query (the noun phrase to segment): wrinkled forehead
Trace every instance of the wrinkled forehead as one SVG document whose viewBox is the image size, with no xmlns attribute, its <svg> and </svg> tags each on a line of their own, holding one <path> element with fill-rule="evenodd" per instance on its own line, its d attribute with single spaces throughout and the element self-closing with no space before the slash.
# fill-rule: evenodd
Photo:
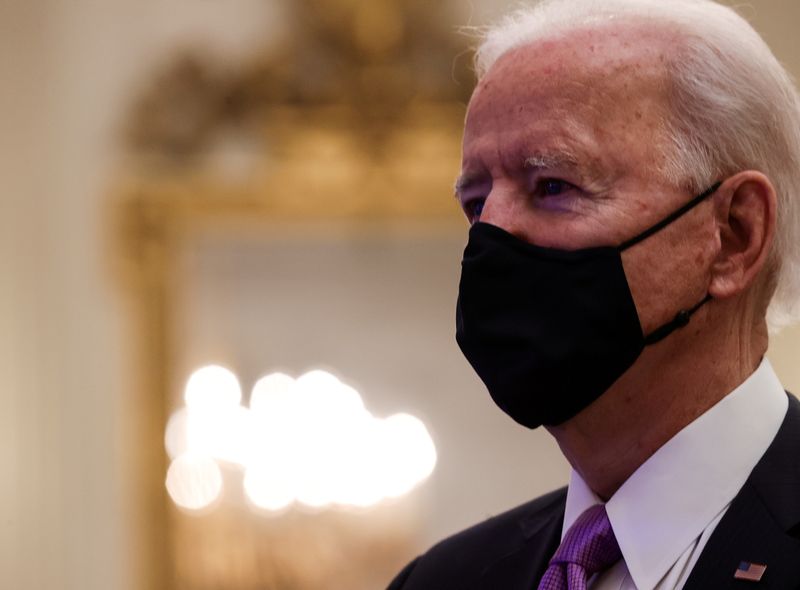
<svg viewBox="0 0 800 590">
<path fill-rule="evenodd" d="M 592 114 L 598 118 L 629 113 L 631 106 L 641 103 L 650 111 L 655 107 L 666 110 L 668 97 L 668 65 L 675 37 L 667 31 L 644 25 L 615 25 L 561 32 L 551 37 L 521 45 L 501 55 L 479 82 L 470 102 L 467 122 L 477 123 L 492 116 L 497 109 L 507 110 L 511 104 L 521 113 L 531 108 L 556 112 Z"/>
<path fill-rule="evenodd" d="M 670 118 L 668 68 L 670 46 L 667 38 L 637 28 L 607 27 L 599 30 L 587 29 L 570 32 L 517 47 L 502 55 L 480 81 L 469 104 L 463 140 L 462 176 L 484 175 L 493 170 L 515 171 L 532 155 L 567 154 L 574 158 L 582 175 L 605 179 L 653 175 L 663 172 L 670 148 L 667 122 Z"/>
</svg>

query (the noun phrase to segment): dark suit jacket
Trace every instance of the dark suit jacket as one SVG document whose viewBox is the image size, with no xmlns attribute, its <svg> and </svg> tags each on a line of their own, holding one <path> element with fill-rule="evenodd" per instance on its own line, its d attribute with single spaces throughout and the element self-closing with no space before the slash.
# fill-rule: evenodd
<svg viewBox="0 0 800 590">
<path fill-rule="evenodd" d="M 684 587 L 685 590 L 713 590 L 730 588 L 793 589 L 800 588 L 800 402 L 790 394 L 788 412 L 776 437 L 754 469 L 710 538 Z M 405 567 L 390 585 L 389 590 L 534 590 L 559 544 L 565 509 L 566 488 L 562 488 L 464 531 L 441 542 Z M 734 574 L 741 561 L 768 565 L 759 583 L 734 579 Z"/>
</svg>

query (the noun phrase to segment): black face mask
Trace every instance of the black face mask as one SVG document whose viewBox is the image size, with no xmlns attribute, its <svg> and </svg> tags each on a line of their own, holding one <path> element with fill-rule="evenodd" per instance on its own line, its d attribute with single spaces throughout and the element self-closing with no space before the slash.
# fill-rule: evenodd
<svg viewBox="0 0 800 590">
<path fill-rule="evenodd" d="M 541 425 L 558 425 L 575 416 L 599 397 L 634 363 L 646 346 L 659 341 L 689 322 L 691 315 L 710 299 L 710 295 L 690 309 L 680 311 L 673 320 L 644 336 L 622 264 L 621 253 L 672 223 L 717 190 L 718 183 L 652 227 L 617 247 L 599 247 L 567 251 L 532 245 L 493 225 L 478 222 L 472 226 L 464 253 L 456 314 L 456 339 L 463 353 L 487 387 L 496 404 L 520 424 L 533 429 Z"/>
</svg>

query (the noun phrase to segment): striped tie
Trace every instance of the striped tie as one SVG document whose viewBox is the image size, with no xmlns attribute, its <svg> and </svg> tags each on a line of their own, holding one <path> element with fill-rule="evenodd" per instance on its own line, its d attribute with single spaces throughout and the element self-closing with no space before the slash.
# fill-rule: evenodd
<svg viewBox="0 0 800 590">
<path fill-rule="evenodd" d="M 603 504 L 598 504 L 586 510 L 571 526 L 551 561 L 539 585 L 537 590 L 586 590 L 588 579 L 596 573 L 604 571 L 621 559 L 622 555 Z"/>
</svg>

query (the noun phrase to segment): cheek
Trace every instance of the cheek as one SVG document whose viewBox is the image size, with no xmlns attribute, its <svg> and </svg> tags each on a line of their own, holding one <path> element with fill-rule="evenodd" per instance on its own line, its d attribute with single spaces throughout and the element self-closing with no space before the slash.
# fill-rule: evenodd
<svg viewBox="0 0 800 590">
<path fill-rule="evenodd" d="M 680 233 L 674 231 L 655 235 L 623 254 L 623 263 L 630 288 L 645 335 L 672 320 L 679 311 L 696 305 L 706 295 L 709 282 L 709 271 L 713 254 L 710 247 L 711 236 L 696 224 L 691 228 Z"/>
</svg>

